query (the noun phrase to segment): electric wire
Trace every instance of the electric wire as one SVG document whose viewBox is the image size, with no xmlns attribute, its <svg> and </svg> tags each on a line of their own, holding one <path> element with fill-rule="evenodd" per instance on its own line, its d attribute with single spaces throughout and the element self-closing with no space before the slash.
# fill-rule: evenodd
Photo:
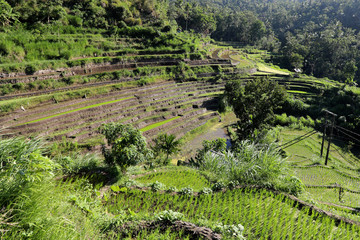
<svg viewBox="0 0 360 240">
<path fill-rule="evenodd" d="M 333 139 L 340 142 L 344 143 L 348 143 L 349 142 L 344 140 L 348 140 L 348 138 L 343 137 L 339 136 L 335 137 L 333 135 Z M 360 147 L 360 144 L 357 144 L 353 143 L 352 145 Z"/>
<path fill-rule="evenodd" d="M 301 141 L 302 141 L 311 136 L 317 133 L 316 129 L 315 131 L 314 129 L 313 131 L 311 131 L 290 141 L 283 144 L 279 146 L 278 147 L 278 148 L 285 149 L 300 142 Z"/>
<path fill-rule="evenodd" d="M 360 140 L 346 133 L 335 126 L 336 129 L 340 132 L 352 139 L 360 143 Z"/>
<path fill-rule="evenodd" d="M 342 154 L 338 148 L 333 145 L 333 147 L 336 151 L 343 159 L 352 164 L 355 164 L 353 162 L 348 159 Z"/>
<path fill-rule="evenodd" d="M 358 136 L 359 138 L 360 136 L 360 134 L 357 133 L 342 127 L 337 125 L 334 125 L 334 127 L 338 128 L 351 133 Z"/>
</svg>

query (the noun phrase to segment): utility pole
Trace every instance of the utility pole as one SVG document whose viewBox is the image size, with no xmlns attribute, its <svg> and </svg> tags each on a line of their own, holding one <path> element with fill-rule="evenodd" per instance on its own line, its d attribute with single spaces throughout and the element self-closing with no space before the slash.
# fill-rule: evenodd
<svg viewBox="0 0 360 240">
<path fill-rule="evenodd" d="M 323 110 L 327 113 L 331 115 L 332 115 L 332 123 L 330 133 L 330 137 L 328 139 L 328 145 L 327 152 L 325 160 L 325 165 L 327 165 L 328 161 L 328 159 L 330 148 L 333 132 L 333 130 L 335 122 L 335 117 L 338 115 L 327 110 Z"/>
<path fill-rule="evenodd" d="M 324 145 L 326 132 L 328 117 L 328 113 L 326 112 L 325 120 L 324 129 L 322 142 L 321 149 L 320 158 L 322 158 L 323 154 Z"/>
</svg>

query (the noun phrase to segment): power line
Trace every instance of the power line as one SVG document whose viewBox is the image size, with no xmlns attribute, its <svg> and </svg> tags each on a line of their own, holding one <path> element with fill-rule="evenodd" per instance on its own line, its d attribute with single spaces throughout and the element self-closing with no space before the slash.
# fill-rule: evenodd
<svg viewBox="0 0 360 240">
<path fill-rule="evenodd" d="M 277 147 L 281 148 L 281 147 L 291 143 L 298 140 L 299 139 L 315 131 L 316 130 L 312 130 L 312 131 L 305 133 L 305 134 L 298 137 L 292 140 L 290 140 L 290 141 L 283 144 Z"/>
<path fill-rule="evenodd" d="M 315 130 L 311 131 L 290 141 L 285 143 L 286 144 L 283 144 L 277 147 L 280 148 L 285 149 L 293 145 L 298 143 L 298 142 L 302 141 L 307 138 L 317 133 L 317 132 L 318 131 Z"/>
<path fill-rule="evenodd" d="M 334 138 L 336 141 L 339 141 L 343 143 L 348 143 L 348 141 L 344 141 L 349 139 L 341 136 L 338 136 Z M 356 144 L 354 143 L 351 145 L 358 146 L 360 147 L 360 144 Z M 345 140 L 340 140 L 343 139 Z"/>
<path fill-rule="evenodd" d="M 352 139 L 360 143 L 360 140 L 346 133 L 335 126 L 336 129 L 340 132 Z"/>
<path fill-rule="evenodd" d="M 337 147 L 333 146 L 333 147 L 343 159 L 352 164 L 354 164 L 354 163 L 346 158 L 340 151 Z"/>
<path fill-rule="evenodd" d="M 358 136 L 359 138 L 360 136 L 360 134 L 357 133 L 342 127 L 337 125 L 334 126 L 337 128 L 339 128 L 343 130 L 351 133 Z"/>
</svg>

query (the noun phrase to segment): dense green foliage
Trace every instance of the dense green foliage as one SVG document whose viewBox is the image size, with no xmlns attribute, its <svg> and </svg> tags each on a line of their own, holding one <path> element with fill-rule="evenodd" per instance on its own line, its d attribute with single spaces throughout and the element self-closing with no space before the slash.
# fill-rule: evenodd
<svg viewBox="0 0 360 240">
<path fill-rule="evenodd" d="M 154 144 L 153 148 L 154 152 L 158 157 L 161 153 L 165 153 L 166 157 L 163 163 L 165 165 L 166 165 L 170 163 L 170 159 L 169 158 L 171 154 L 174 154 L 180 151 L 180 147 L 181 141 L 180 139 L 176 139 L 176 136 L 172 134 L 168 134 L 164 133 L 159 135 L 153 140 Z"/>
<path fill-rule="evenodd" d="M 162 24 L 161 21 L 166 13 L 166 1 L 148 0 L 126 1 L 113 0 L 109 1 L 92 0 L 80 1 L 67 0 L 45 1 L 38 0 L 22 1 L 10 1 L 4 1 L 9 3 L 11 7 L 7 6 L 7 10 L 4 14 L 12 11 L 17 14 L 18 19 L 23 23 L 27 24 L 31 27 L 40 24 L 47 24 L 52 23 L 75 26 L 106 28 L 110 26 L 129 26 L 141 24 L 141 23 Z"/>
<path fill-rule="evenodd" d="M 217 40 L 232 41 L 255 45 L 271 50 L 279 51 L 280 55 L 276 57 L 276 61 L 291 70 L 298 68 L 309 74 L 313 74 L 317 77 L 327 77 L 344 82 L 350 82 L 354 79 L 359 80 L 358 64 L 360 55 L 358 48 L 360 44 L 358 34 L 360 29 L 358 12 L 360 8 L 359 2 L 355 0 L 345 0 L 335 1 L 331 0 L 313 1 L 294 1 L 282 0 L 270 1 L 258 0 L 254 1 L 240 0 L 190 0 L 181 6 L 189 4 L 196 9 L 200 9 L 216 19 L 216 30 L 210 35 Z M 186 17 L 188 23 L 192 22 L 192 16 L 186 9 L 179 7 L 177 3 L 183 1 L 174 1 L 174 7 L 175 11 Z M 179 25 L 183 26 L 184 18 L 177 19 Z"/>
<path fill-rule="evenodd" d="M 108 1 L 94 0 L 88 0 L 80 2 L 69 0 L 57 0 L 50 3 L 38 0 L 24 1 L 8 1 L 2 0 L 0 16 L 4 31 L 9 31 L 11 25 L 19 29 L 24 28 L 32 31 L 34 36 L 48 32 L 55 33 L 84 33 L 84 26 L 88 32 L 105 33 L 114 36 L 118 35 L 136 37 L 153 37 L 152 45 L 163 40 L 160 36 L 160 32 L 172 32 L 176 29 L 189 30 L 206 35 L 211 35 L 215 40 L 233 41 L 243 44 L 255 45 L 273 51 L 278 51 L 279 55 L 271 59 L 292 70 L 296 68 L 301 69 L 306 73 L 319 77 L 327 77 L 344 82 L 351 82 L 358 79 L 358 64 L 360 56 L 358 48 L 359 44 L 358 32 L 360 28 L 357 19 L 357 10 L 360 6 L 356 0 L 347 1 L 343 0 L 339 1 L 326 0 L 313 2 L 314 1 L 248 1 L 242 0 L 220 1 L 209 0 L 205 1 L 180 1 L 152 0 L 121 1 L 117 0 Z M 69 59 L 74 52 L 61 42 L 52 44 L 40 39 L 36 43 L 32 43 L 34 51 L 27 53 L 29 47 L 23 47 L 18 42 L 29 41 L 29 36 L 22 38 L 8 39 L 0 36 L 0 55 L 7 57 L 33 59 L 37 56 L 37 48 L 41 46 L 49 50 L 50 59 L 59 58 Z M 95 54 L 96 50 L 89 48 L 81 51 Z M 74 42 L 78 44 L 81 50 L 83 42 Z"/>
<path fill-rule="evenodd" d="M 105 158 L 105 162 L 110 165 L 116 164 L 120 166 L 123 172 L 130 166 L 135 165 L 148 159 L 152 158 L 152 154 L 151 150 L 147 148 L 146 139 L 142 135 L 140 131 L 129 124 L 123 125 L 125 124 L 110 123 L 108 124 L 103 124 L 100 129 L 100 133 L 104 135 L 107 141 L 108 148 L 104 145 L 102 145 L 102 152 Z"/>
<path fill-rule="evenodd" d="M 219 182 L 223 181 L 231 185 L 243 184 L 244 185 L 251 184 L 269 188 L 276 189 L 296 195 L 303 191 L 303 185 L 300 180 L 295 177 L 290 175 L 288 171 L 288 166 L 285 160 L 281 155 L 279 150 L 274 144 L 266 145 L 257 144 L 246 141 L 236 142 L 232 149 L 223 152 L 207 151 L 197 163 L 196 167 L 200 170 L 206 172 L 210 172 Z"/>
<path fill-rule="evenodd" d="M 14 139 L 0 139 L 0 203 L 3 204 L 17 197 L 21 191 L 27 184 L 40 181 L 46 178 L 53 176 L 55 171 L 59 166 L 48 158 L 42 155 L 42 151 L 44 150 L 42 142 L 38 139 L 31 140 L 27 140 L 23 138 L 16 138 Z"/>
<path fill-rule="evenodd" d="M 246 139 L 250 137 L 254 137 L 255 131 L 263 129 L 265 125 L 274 118 L 274 111 L 280 108 L 287 97 L 287 94 L 284 88 L 280 86 L 274 81 L 263 79 L 254 79 L 254 80 L 247 82 L 245 87 L 241 81 L 232 81 L 227 83 L 225 89 L 225 94 L 229 102 L 233 108 L 236 115 L 239 120 L 238 125 L 239 130 L 238 132 L 240 139 Z"/>
</svg>

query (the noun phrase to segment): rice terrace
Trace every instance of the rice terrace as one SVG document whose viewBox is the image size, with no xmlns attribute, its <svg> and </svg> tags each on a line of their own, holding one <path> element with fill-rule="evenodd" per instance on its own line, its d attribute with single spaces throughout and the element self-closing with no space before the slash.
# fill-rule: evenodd
<svg viewBox="0 0 360 240">
<path fill-rule="evenodd" d="M 54 1 L 32 0 L 0 0 L 0 239 L 271 239 L 360 239 L 360 87 L 360 49 L 358 12 L 360 3 L 354 0 L 289 1 L 239 0 L 58 0 Z"/>
</svg>

